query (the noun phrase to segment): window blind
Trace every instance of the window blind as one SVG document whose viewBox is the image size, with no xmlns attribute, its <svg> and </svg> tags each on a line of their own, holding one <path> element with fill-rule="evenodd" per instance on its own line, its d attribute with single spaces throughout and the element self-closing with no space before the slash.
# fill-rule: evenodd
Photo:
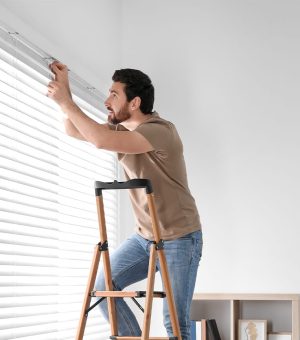
<svg viewBox="0 0 300 340">
<path fill-rule="evenodd" d="M 53 75 L 47 66 L 55 59 L 1 23 L 0 26 L 0 210 L 0 339 L 39 340 L 55 339 L 74 340 L 91 263 L 94 246 L 98 241 L 99 237 L 94 191 L 94 180 L 111 181 L 117 178 L 117 163 L 115 154 L 97 148 L 86 142 L 80 141 L 66 135 L 63 127 L 60 109 L 52 100 L 46 97 L 48 83 Z M 80 78 L 70 71 L 69 76 L 74 100 L 87 115 L 99 122 L 103 122 L 107 119 L 104 113 L 104 96 Z M 106 191 L 104 197 L 108 237 L 110 249 L 114 249 L 117 243 L 117 226 L 118 200 L 116 191 Z M 109 334 L 109 326 L 101 317 L 97 308 L 90 312 L 85 333 L 85 339 L 106 339 Z"/>
</svg>

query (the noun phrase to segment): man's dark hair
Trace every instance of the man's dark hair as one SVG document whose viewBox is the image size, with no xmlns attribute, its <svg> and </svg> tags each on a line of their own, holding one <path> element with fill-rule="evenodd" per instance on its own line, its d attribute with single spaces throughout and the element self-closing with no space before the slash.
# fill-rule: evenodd
<svg viewBox="0 0 300 340">
<path fill-rule="evenodd" d="M 139 70 L 131 69 L 127 68 L 127 69 L 116 70 L 112 78 L 113 82 L 120 82 L 125 84 L 124 90 L 127 98 L 128 103 L 131 100 L 136 97 L 140 97 L 141 101 L 140 109 L 142 113 L 147 114 L 151 114 L 153 109 L 154 99 L 154 88 L 150 78 L 145 74 Z"/>
</svg>

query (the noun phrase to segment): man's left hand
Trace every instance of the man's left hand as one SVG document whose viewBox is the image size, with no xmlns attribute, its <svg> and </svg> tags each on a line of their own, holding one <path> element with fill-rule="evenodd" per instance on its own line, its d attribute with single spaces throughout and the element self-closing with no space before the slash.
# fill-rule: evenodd
<svg viewBox="0 0 300 340">
<path fill-rule="evenodd" d="M 67 66 L 63 64 L 56 61 L 57 62 L 54 62 L 49 66 L 55 75 L 55 80 L 49 82 L 48 87 L 48 91 L 47 96 L 52 99 L 58 104 L 61 106 L 66 104 L 70 102 L 73 102 L 69 84 L 68 74 L 68 70 Z"/>
</svg>

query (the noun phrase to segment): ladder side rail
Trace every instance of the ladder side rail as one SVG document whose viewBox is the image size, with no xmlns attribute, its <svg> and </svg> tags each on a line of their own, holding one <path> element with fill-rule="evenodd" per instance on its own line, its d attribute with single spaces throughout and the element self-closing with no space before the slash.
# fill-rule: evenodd
<svg viewBox="0 0 300 340">
<path fill-rule="evenodd" d="M 161 270 L 162 281 L 164 286 L 169 310 L 173 333 L 173 336 L 180 340 L 181 340 L 181 335 L 177 313 L 169 275 L 168 271 L 166 258 L 163 247 L 162 249 L 158 249 L 158 256 L 160 264 Z M 147 194 L 148 204 L 151 218 L 154 237 L 156 244 L 159 244 L 161 241 L 161 237 L 156 209 L 155 208 L 154 199 L 154 195 L 152 192 L 151 194 Z"/>
<path fill-rule="evenodd" d="M 104 210 L 103 198 L 102 194 L 96 196 L 96 201 L 98 218 L 99 226 L 99 231 L 101 243 L 102 245 L 105 244 L 107 245 L 107 237 L 105 217 Z M 106 250 L 105 248 L 102 255 L 103 257 L 103 265 L 105 282 L 106 290 L 109 291 L 113 290 L 111 270 L 109 254 L 108 246 Z M 107 297 L 108 312 L 112 335 L 118 335 L 118 331 L 116 314 L 115 299 L 114 297 Z"/>
</svg>

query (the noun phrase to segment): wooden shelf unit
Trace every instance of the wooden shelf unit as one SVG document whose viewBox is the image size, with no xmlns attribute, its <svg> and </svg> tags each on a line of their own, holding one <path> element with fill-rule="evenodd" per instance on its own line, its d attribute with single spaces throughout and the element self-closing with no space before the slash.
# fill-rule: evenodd
<svg viewBox="0 0 300 340">
<path fill-rule="evenodd" d="M 238 340 L 238 321 L 241 317 L 241 303 L 249 301 L 286 301 L 291 304 L 291 308 L 292 340 L 300 340 L 300 294 L 272 294 L 264 293 L 260 294 L 252 293 L 196 293 L 193 297 L 193 302 L 197 302 L 204 301 L 208 302 L 227 301 L 230 305 L 230 340 Z M 201 318 L 206 318 L 205 315 L 201 315 Z"/>
</svg>

